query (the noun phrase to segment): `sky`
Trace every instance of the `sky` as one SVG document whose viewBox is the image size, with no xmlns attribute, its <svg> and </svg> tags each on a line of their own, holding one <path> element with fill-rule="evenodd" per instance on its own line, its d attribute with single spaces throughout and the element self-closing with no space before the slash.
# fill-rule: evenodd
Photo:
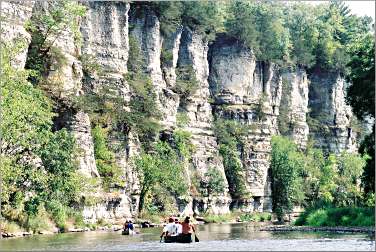
<svg viewBox="0 0 376 252">
<path fill-rule="evenodd" d="M 363 15 L 371 16 L 375 21 L 375 0 L 370 0 L 372 1 L 344 1 L 349 8 L 351 9 L 351 13 L 360 16 L 365 16 Z M 308 2 L 315 5 L 321 3 L 326 2 L 328 1 L 312 1 Z"/>
</svg>

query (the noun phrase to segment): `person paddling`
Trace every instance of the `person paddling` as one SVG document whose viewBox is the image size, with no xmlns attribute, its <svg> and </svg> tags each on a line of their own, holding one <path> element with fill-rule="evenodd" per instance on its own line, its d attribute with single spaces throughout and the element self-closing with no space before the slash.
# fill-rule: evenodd
<svg viewBox="0 0 376 252">
<path fill-rule="evenodd" d="M 171 236 L 175 236 L 176 234 L 176 229 L 175 227 L 174 218 L 170 217 L 169 220 L 169 222 L 163 229 L 161 236 L 160 237 L 162 242 L 163 235 L 164 236 L 166 237 Z"/>
<path fill-rule="evenodd" d="M 191 236 L 193 232 L 195 233 L 196 231 L 194 226 L 191 222 L 190 224 L 190 218 L 191 217 L 187 216 L 182 224 L 182 236 L 184 236 L 184 238 L 189 239 L 190 242 L 192 242 L 192 236 Z"/>
</svg>

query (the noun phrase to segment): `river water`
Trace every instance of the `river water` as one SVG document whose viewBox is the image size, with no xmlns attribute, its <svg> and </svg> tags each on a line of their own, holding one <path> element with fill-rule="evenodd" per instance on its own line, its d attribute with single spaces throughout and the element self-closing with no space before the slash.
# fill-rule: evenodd
<svg viewBox="0 0 376 252">
<path fill-rule="evenodd" d="M 327 251 L 375 251 L 375 238 L 365 234 L 344 234 L 321 232 L 274 232 L 258 231 L 258 227 L 248 224 L 235 223 L 237 224 L 210 224 L 198 226 L 198 236 L 201 242 L 194 242 L 190 244 L 167 244 L 158 242 L 161 228 L 140 229 L 141 233 L 131 236 L 124 236 L 117 232 L 99 232 L 69 233 L 53 235 L 40 235 L 23 238 L 13 238 L 0 240 L 0 251 L 19 250 L 58 250 L 71 251 L 78 250 L 93 251 L 97 250 L 104 251 L 144 250 L 153 251 L 159 250 L 170 251 L 266 251 L 274 250 L 283 251 L 299 251 L 304 250 Z"/>
</svg>

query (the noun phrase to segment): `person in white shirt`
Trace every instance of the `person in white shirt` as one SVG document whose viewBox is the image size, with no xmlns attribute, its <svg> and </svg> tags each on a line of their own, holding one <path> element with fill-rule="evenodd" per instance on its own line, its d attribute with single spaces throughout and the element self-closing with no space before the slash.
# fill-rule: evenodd
<svg viewBox="0 0 376 252">
<path fill-rule="evenodd" d="M 164 227 L 162 233 L 160 237 L 162 239 L 163 236 L 176 236 L 177 232 L 177 228 L 175 223 L 174 222 L 174 218 L 170 217 L 169 219 L 169 223 Z"/>
<path fill-rule="evenodd" d="M 179 221 L 178 218 L 175 218 L 175 225 L 176 235 L 180 235 L 182 232 L 182 226 Z"/>
</svg>

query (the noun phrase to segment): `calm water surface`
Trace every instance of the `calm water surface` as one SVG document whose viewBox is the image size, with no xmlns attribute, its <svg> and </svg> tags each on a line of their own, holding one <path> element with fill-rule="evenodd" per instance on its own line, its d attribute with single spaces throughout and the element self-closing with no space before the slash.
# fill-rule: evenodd
<svg viewBox="0 0 376 252">
<path fill-rule="evenodd" d="M 153 251 L 158 250 L 183 251 L 227 251 L 258 251 L 262 250 L 295 251 L 299 250 L 334 251 L 375 251 L 375 238 L 365 234 L 339 234 L 320 232 L 272 232 L 258 231 L 258 228 L 249 224 L 210 224 L 198 226 L 198 236 L 201 242 L 188 244 L 165 244 L 159 242 L 160 228 L 141 229 L 141 234 L 130 236 L 123 236 L 118 232 L 98 232 L 72 233 L 52 235 L 44 235 L 22 238 L 4 239 L 0 240 L 0 251 L 19 250 L 63 250 L 67 251 L 82 250 L 91 251 L 100 250 L 104 251 L 147 250 Z"/>
</svg>

